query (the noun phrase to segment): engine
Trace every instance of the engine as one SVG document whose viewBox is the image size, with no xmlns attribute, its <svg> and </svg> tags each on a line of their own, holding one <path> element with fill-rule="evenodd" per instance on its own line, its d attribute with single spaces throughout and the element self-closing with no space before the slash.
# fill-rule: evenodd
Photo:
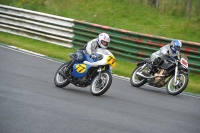
<svg viewBox="0 0 200 133">
<path fill-rule="evenodd" d="M 90 80 L 94 77 L 96 72 L 98 68 L 91 68 L 84 77 L 80 78 L 77 78 L 72 75 L 72 72 L 70 72 L 70 76 L 69 76 L 68 80 L 70 80 L 70 82 L 76 86 L 81 87 L 88 87 L 86 86 L 90 85 Z"/>
<path fill-rule="evenodd" d="M 166 71 L 167 70 L 161 69 L 157 72 L 159 73 L 155 73 L 154 76 L 159 76 L 155 78 L 155 82 L 154 86 L 157 87 L 161 87 L 165 85 L 165 79 L 166 78 L 162 77 Z"/>
</svg>

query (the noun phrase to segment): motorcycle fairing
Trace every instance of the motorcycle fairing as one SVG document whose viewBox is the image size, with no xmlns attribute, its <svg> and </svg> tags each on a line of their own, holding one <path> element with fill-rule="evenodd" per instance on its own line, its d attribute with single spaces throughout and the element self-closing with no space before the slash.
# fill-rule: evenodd
<svg viewBox="0 0 200 133">
<path fill-rule="evenodd" d="M 78 63 L 73 65 L 72 75 L 77 78 L 81 78 L 85 76 L 90 68 L 92 67 L 86 64 L 80 63 Z"/>
</svg>

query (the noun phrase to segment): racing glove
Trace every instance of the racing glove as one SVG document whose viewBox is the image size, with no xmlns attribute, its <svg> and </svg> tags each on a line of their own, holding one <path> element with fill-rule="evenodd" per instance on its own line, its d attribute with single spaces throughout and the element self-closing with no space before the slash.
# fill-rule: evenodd
<svg viewBox="0 0 200 133">
<path fill-rule="evenodd" d="M 169 58 L 170 57 L 169 53 L 166 53 L 165 56 Z"/>
<path fill-rule="evenodd" d="M 176 59 L 172 56 L 169 57 L 169 58 L 174 61 Z"/>
<path fill-rule="evenodd" d="M 93 54 L 89 56 L 91 57 L 89 58 L 96 59 L 97 57 L 97 56 Z"/>
</svg>

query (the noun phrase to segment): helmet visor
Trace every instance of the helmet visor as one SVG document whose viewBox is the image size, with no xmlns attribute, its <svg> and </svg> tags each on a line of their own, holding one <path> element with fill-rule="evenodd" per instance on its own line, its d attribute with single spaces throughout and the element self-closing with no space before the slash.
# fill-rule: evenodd
<svg viewBox="0 0 200 133">
<path fill-rule="evenodd" d="M 101 44 L 105 46 L 108 46 L 108 42 L 107 42 L 103 40 L 101 40 Z"/>
<path fill-rule="evenodd" d="M 175 49 L 178 51 L 180 51 L 180 46 L 175 46 Z"/>
</svg>

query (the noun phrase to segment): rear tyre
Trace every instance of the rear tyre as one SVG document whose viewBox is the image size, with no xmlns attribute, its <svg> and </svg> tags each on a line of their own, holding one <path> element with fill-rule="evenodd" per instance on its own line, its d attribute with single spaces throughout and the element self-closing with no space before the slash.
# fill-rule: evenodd
<svg viewBox="0 0 200 133">
<path fill-rule="evenodd" d="M 135 87 L 139 87 L 143 85 L 147 82 L 147 79 L 141 77 L 136 75 L 137 72 L 139 72 L 142 66 L 137 66 L 139 67 L 136 67 L 134 71 L 132 73 L 130 77 L 130 81 L 131 85 Z"/>
<path fill-rule="evenodd" d="M 69 64 L 67 61 L 66 63 L 62 64 L 56 72 L 54 78 L 54 83 L 56 86 L 61 88 L 67 86 L 70 82 L 65 78 L 61 75 L 60 76 L 59 71 L 61 71 L 67 67 L 68 67 L 68 63 Z"/>
</svg>

